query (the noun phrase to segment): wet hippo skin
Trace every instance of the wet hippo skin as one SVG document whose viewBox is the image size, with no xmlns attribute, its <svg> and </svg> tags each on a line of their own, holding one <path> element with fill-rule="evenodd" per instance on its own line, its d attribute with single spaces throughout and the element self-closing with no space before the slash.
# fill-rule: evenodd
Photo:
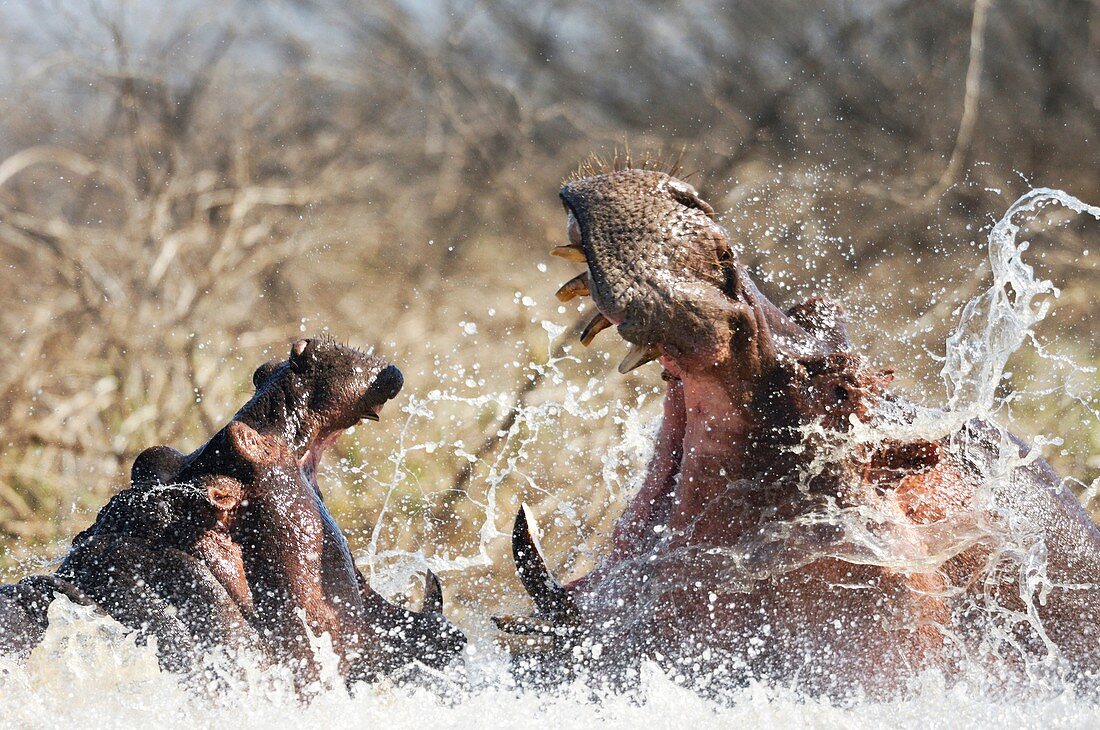
<svg viewBox="0 0 1100 730">
<path fill-rule="evenodd" d="M 307 632 L 329 634 L 346 680 L 370 679 L 417 661 L 442 668 L 464 647 L 465 637 L 442 616 L 442 595 L 437 579 L 429 574 L 425 611 L 413 612 L 391 605 L 371 589 L 355 567 L 346 541 L 325 507 L 315 479 L 321 456 L 343 431 L 363 419 L 376 420 L 381 407 L 401 390 L 401 372 L 388 363 L 327 339 L 296 341 L 287 360 L 266 363 L 254 373 L 255 394 L 224 428 L 189 455 L 166 446 L 151 447 L 138 456 L 132 468 L 131 486 L 113 497 L 90 527 L 78 535 L 55 576 L 36 576 L 0 589 L 0 621 L 8 651 L 28 651 L 40 638 L 46 624 L 45 610 L 56 591 L 98 607 L 145 638 L 155 637 L 162 665 L 181 672 L 201 667 L 204 653 L 215 647 L 239 649 L 292 667 L 300 687 L 318 676 Z"/>
<path fill-rule="evenodd" d="M 561 188 L 570 241 L 552 252 L 587 268 L 557 291 L 561 301 L 590 295 L 596 311 L 581 337 L 585 344 L 612 326 L 630 346 L 620 373 L 659 360 L 665 382 L 664 413 L 645 480 L 616 525 L 610 552 L 591 573 L 563 586 L 546 568 L 532 535 L 531 516 L 521 510 L 513 532 L 513 550 L 522 581 L 536 603 L 535 616 L 497 618 L 519 658 L 541 678 L 562 679 L 582 670 L 620 682 L 636 682 L 641 661 L 655 661 L 704 692 L 761 679 L 828 696 L 892 695 L 927 668 L 955 678 L 963 667 L 988 667 L 1007 680 L 1037 672 L 1051 681 L 1093 686 L 1100 663 L 1100 530 L 1047 464 L 996 425 L 974 420 L 943 436 L 903 435 L 933 414 L 892 392 L 892 371 L 872 368 L 852 349 L 842 309 L 818 298 L 784 311 L 765 297 L 734 254 L 734 242 L 693 187 L 663 170 L 594 169 Z"/>
</svg>

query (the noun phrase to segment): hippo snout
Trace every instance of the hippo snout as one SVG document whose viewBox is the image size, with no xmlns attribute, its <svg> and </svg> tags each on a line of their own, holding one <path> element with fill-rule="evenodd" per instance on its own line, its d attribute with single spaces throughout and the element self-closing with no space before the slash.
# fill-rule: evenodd
<svg viewBox="0 0 1100 730">
<path fill-rule="evenodd" d="M 380 403 L 394 398 L 401 390 L 404 380 L 403 375 L 397 367 L 391 364 L 385 367 L 378 375 L 371 386 L 370 391 L 371 400 Z"/>
</svg>

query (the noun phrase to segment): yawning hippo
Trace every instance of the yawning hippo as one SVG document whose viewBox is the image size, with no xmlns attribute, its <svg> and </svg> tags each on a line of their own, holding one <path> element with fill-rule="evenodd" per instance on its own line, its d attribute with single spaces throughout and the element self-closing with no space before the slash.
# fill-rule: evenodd
<svg viewBox="0 0 1100 730">
<path fill-rule="evenodd" d="M 816 299 L 784 312 L 761 294 L 731 249 L 730 236 L 692 186 L 662 171 L 617 168 L 572 180 L 560 192 L 568 217 L 569 243 L 551 252 L 588 268 L 557 291 L 560 300 L 590 295 L 597 312 L 581 337 L 587 345 L 599 331 L 614 326 L 630 346 L 620 373 L 659 360 L 666 383 L 664 414 L 645 482 L 615 526 L 612 550 L 592 573 L 565 586 L 555 580 L 538 553 L 525 511 L 516 520 L 512 544 L 520 576 L 539 610 L 533 617 L 496 619 L 511 643 L 546 674 L 581 666 L 626 677 L 641 660 L 654 660 L 702 689 L 758 679 L 790 684 L 814 694 L 895 693 L 914 675 L 931 667 L 952 678 L 965 668 L 994 668 L 998 677 L 1042 676 L 1050 680 L 1088 681 L 1100 662 L 1100 531 L 1046 463 L 996 426 L 973 420 L 945 437 L 899 436 L 930 413 L 890 392 L 891 372 L 875 370 L 852 352 L 840 308 Z"/>
<path fill-rule="evenodd" d="M 347 542 L 327 511 L 316 484 L 316 471 L 323 452 L 343 431 L 364 419 L 377 420 L 380 408 L 400 391 L 403 378 L 395 366 L 328 339 L 296 341 L 287 361 L 265 363 L 254 373 L 255 394 L 224 428 L 190 455 L 161 445 L 140 453 L 132 468 L 132 486 L 116 495 L 101 511 L 94 525 L 78 535 L 55 577 L 36 576 L 0 590 L 0 627 L 11 624 L 12 650 L 32 645 L 45 627 L 45 609 L 56 591 L 98 606 L 125 625 L 156 639 L 162 664 L 173 670 L 198 667 L 204 652 L 215 647 L 250 649 L 275 661 L 291 664 L 302 684 L 317 676 L 308 633 L 328 633 L 348 681 L 376 676 L 416 661 L 440 668 L 458 655 L 466 638 L 442 616 L 442 594 L 435 576 L 428 575 L 424 612 L 416 613 L 391 605 L 370 589 L 353 563 Z"/>
</svg>

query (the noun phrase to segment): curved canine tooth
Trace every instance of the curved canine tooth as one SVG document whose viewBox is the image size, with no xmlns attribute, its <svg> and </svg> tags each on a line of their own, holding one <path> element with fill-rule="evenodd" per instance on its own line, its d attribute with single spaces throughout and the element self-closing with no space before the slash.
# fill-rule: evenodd
<svg viewBox="0 0 1100 730">
<path fill-rule="evenodd" d="M 581 333 L 580 340 L 586 347 L 591 343 L 596 335 L 608 327 L 612 326 L 612 322 L 601 313 L 598 313 L 585 327 Z"/>
<path fill-rule="evenodd" d="M 425 573 L 425 579 L 424 598 L 421 613 L 432 613 L 441 614 L 443 610 L 443 595 L 441 585 L 437 577 L 430 569 Z"/>
<path fill-rule="evenodd" d="M 590 290 L 588 272 L 586 271 L 565 283 L 556 293 L 556 297 L 562 302 L 567 302 L 578 296 L 589 296 Z"/>
<path fill-rule="evenodd" d="M 582 248 L 578 246 L 570 244 L 571 245 L 564 245 L 556 246 L 550 250 L 550 255 L 560 257 L 569 261 L 586 264 L 587 260 Z"/>
<path fill-rule="evenodd" d="M 577 615 L 578 609 L 573 598 L 548 569 L 529 527 L 535 523 L 526 505 L 521 505 L 513 526 L 512 539 L 513 558 L 522 584 L 534 601 L 541 614 L 562 618 Z"/>
<path fill-rule="evenodd" d="M 626 374 L 640 366 L 645 364 L 658 358 L 660 354 L 659 350 L 656 345 L 640 345 L 636 344 L 631 346 L 630 350 L 618 366 L 618 371 L 622 374 Z"/>
</svg>

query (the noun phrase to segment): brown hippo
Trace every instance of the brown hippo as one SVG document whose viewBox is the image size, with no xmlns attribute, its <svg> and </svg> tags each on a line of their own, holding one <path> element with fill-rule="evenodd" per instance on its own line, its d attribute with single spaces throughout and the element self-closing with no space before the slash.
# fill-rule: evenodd
<svg viewBox="0 0 1100 730">
<path fill-rule="evenodd" d="M 301 580 L 293 584 L 319 598 L 311 601 L 305 593 L 293 599 L 292 604 L 304 608 L 314 633 L 328 630 L 352 678 L 369 678 L 381 672 L 391 672 L 416 660 L 436 669 L 449 664 L 465 647 L 466 637 L 442 616 L 442 591 L 434 575 L 427 573 L 424 607 L 418 614 L 393 605 L 372 590 L 354 564 L 346 540 L 325 507 L 315 478 L 324 451 L 346 430 L 363 419 L 378 420 L 381 406 L 396 395 L 404 382 L 399 369 L 380 360 L 326 338 L 296 341 L 286 361 L 271 361 L 259 367 L 252 376 L 257 394 L 234 416 L 234 420 L 254 427 L 260 434 L 288 445 L 310 498 L 300 503 L 318 532 L 310 537 L 321 541 L 304 551 L 298 576 L 309 577 L 308 589 Z M 155 455 L 158 470 L 174 462 L 161 452 Z M 279 609 L 268 612 L 272 621 L 286 621 L 286 611 Z M 298 631 L 297 642 L 306 641 L 299 622 L 287 626 Z M 312 605 L 320 609 L 315 617 L 307 607 Z"/>
<path fill-rule="evenodd" d="M 380 407 L 399 392 L 403 377 L 393 365 L 327 339 L 297 341 L 287 361 L 267 363 L 254 373 L 255 394 L 226 427 L 189 456 L 163 445 L 143 451 L 132 466 L 132 486 L 117 495 L 101 511 L 94 525 L 74 538 L 73 547 L 54 577 L 33 577 L 0 592 L 0 622 L 7 620 L 33 641 L 45 627 L 45 608 L 58 586 L 78 601 L 94 601 L 111 616 L 145 636 L 156 636 L 162 664 L 171 670 L 197 667 L 203 652 L 217 646 L 250 649 L 295 666 L 300 684 L 313 680 L 317 672 L 306 628 L 316 636 L 327 631 L 348 681 L 376 676 L 418 660 L 436 668 L 446 664 L 464 647 L 465 637 L 442 617 L 442 595 L 437 580 L 429 574 L 423 613 L 415 613 L 393 606 L 371 591 L 353 564 L 348 545 L 324 505 L 316 485 L 316 469 L 325 448 L 345 429 L 364 419 L 377 420 Z"/>
<path fill-rule="evenodd" d="M 974 419 L 941 436 L 922 434 L 917 426 L 933 414 L 890 392 L 891 372 L 873 369 L 852 351 L 840 309 L 816 299 L 783 312 L 761 293 L 732 251 L 730 236 L 692 186 L 662 171 L 614 168 L 570 181 L 562 189 L 570 243 L 551 252 L 588 268 L 557 291 L 561 300 L 590 295 L 597 312 L 581 337 L 584 344 L 612 325 L 630 345 L 620 373 L 659 360 L 666 383 L 664 414 L 645 481 L 615 526 L 611 551 L 592 573 L 563 586 L 547 571 L 522 510 L 513 530 L 513 550 L 520 576 L 539 611 L 529 618 L 497 618 L 511 645 L 546 677 L 580 668 L 628 680 L 640 660 L 654 660 L 703 691 L 759 679 L 834 697 L 894 694 L 927 668 L 957 679 L 968 669 L 1000 683 L 1018 677 L 1089 684 L 1100 662 L 1100 530 L 1047 464 L 1000 428 Z"/>
</svg>

